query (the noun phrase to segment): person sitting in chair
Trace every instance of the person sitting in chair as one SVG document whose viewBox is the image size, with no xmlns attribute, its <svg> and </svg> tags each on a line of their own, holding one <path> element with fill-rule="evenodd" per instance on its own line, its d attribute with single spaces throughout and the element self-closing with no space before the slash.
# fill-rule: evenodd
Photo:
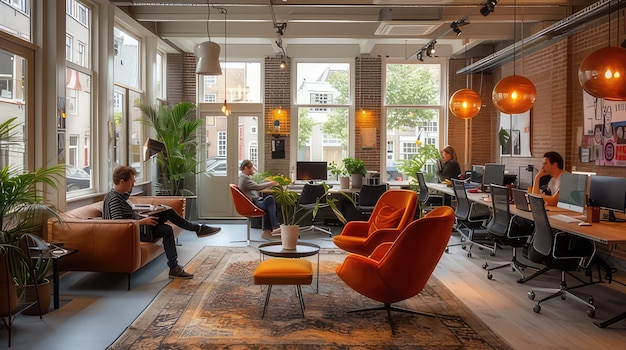
<svg viewBox="0 0 626 350">
<path fill-rule="evenodd" d="M 270 240 L 274 234 L 280 233 L 280 224 L 277 218 L 277 214 L 276 203 L 272 195 L 260 196 L 259 191 L 279 185 L 277 181 L 269 181 L 261 183 L 257 183 L 249 178 L 255 173 L 255 167 L 251 160 L 245 160 L 240 164 L 240 169 L 242 173 L 239 177 L 238 184 L 243 193 L 255 203 L 259 207 L 265 211 L 264 220 L 264 228 L 265 228 L 261 237 Z"/>
<path fill-rule="evenodd" d="M 553 206 L 557 205 L 559 195 L 560 183 L 560 175 L 564 172 L 564 161 L 562 157 L 559 153 L 552 151 L 544 153 L 542 167 L 535 177 L 532 192 L 534 194 L 541 194 L 546 204 Z M 551 177 L 547 186 L 547 190 L 542 191 L 541 188 L 542 177 L 547 175 L 551 176 Z"/>
<path fill-rule="evenodd" d="M 132 189 L 135 183 L 136 170 L 129 166 L 117 166 L 113 172 L 113 179 L 114 187 L 105 195 L 102 213 L 102 219 L 135 219 L 140 226 L 140 237 L 141 241 L 151 241 L 157 238 L 163 238 L 163 245 L 167 259 L 167 264 L 170 269 L 169 274 L 169 278 L 174 279 L 189 279 L 193 278 L 193 274 L 188 273 L 178 264 L 174 233 L 172 227 L 164 222 L 169 221 L 175 225 L 187 230 L 196 232 L 198 237 L 202 237 L 214 234 L 219 232 L 222 228 L 193 223 L 181 217 L 172 208 L 159 212 L 153 216 L 142 216 L 133 210 L 132 203 L 128 200 Z"/>
</svg>

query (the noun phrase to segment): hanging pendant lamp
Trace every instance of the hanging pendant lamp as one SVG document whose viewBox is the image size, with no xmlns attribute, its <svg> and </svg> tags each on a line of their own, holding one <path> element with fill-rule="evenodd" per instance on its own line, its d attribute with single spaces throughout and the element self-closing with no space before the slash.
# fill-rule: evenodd
<svg viewBox="0 0 626 350">
<path fill-rule="evenodd" d="M 622 47 L 616 47 L 610 46 L 595 51 L 586 57 L 582 62 L 579 68 L 578 75 L 580 85 L 586 92 L 595 97 L 613 101 L 626 101 L 626 49 Z M 609 32 L 609 46 L 610 44 L 611 20 L 610 1 L 609 4 L 608 14 Z M 617 25 L 619 31 L 619 12 L 617 18 Z M 621 5 L 618 1 L 618 10 Z"/>
<path fill-rule="evenodd" d="M 471 119 L 475 117 L 479 112 L 481 108 L 481 98 L 479 94 L 475 90 L 466 88 L 457 91 L 451 96 L 449 104 L 450 111 L 456 116 L 462 119 Z"/>
<path fill-rule="evenodd" d="M 521 114 L 527 112 L 533 107 L 536 97 L 536 89 L 534 85 L 528 78 L 521 76 L 515 75 L 515 42 L 514 45 L 514 52 L 513 56 L 514 60 L 513 64 L 514 74 L 500 80 L 494 87 L 492 94 L 492 101 L 497 109 L 502 112 L 508 114 Z M 516 19 L 516 1 L 514 4 L 514 34 L 516 31 L 515 27 Z M 523 38 L 522 40 L 522 49 L 523 47 Z"/>
<path fill-rule="evenodd" d="M 209 40 L 196 45 L 194 49 L 194 53 L 196 57 L 196 74 L 209 75 L 221 75 L 222 73 L 219 60 L 220 50 L 220 46 L 216 43 L 211 41 L 209 26 L 210 20 L 210 1 L 208 0 L 207 3 L 207 33 Z"/>
<path fill-rule="evenodd" d="M 229 117 L 231 114 L 231 110 L 227 102 L 227 77 L 226 73 L 227 69 L 227 30 L 226 32 L 227 26 L 226 27 L 227 19 L 227 8 L 219 8 L 220 13 L 224 14 L 224 103 L 221 109 L 225 116 Z"/>
</svg>

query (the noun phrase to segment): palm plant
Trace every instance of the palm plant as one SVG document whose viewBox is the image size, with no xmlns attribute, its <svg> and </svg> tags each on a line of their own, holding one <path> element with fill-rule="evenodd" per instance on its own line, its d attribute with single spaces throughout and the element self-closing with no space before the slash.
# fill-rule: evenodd
<svg viewBox="0 0 626 350">
<path fill-rule="evenodd" d="M 416 177 L 416 172 L 421 172 L 424 165 L 430 161 L 433 161 L 441 158 L 440 153 L 434 145 L 428 144 L 419 146 L 416 154 L 411 158 L 398 160 L 398 170 L 410 178 L 410 184 L 412 188 L 417 189 L 419 188 Z M 432 173 L 427 175 L 432 176 Z"/>
<path fill-rule="evenodd" d="M 164 144 L 165 150 L 157 155 L 157 164 L 159 171 L 158 177 L 160 186 L 160 193 L 164 195 L 193 195 L 193 192 L 185 187 L 185 180 L 199 173 L 198 168 L 196 131 L 203 121 L 194 117 L 195 105 L 190 102 L 182 102 L 172 106 L 161 105 L 157 107 L 145 106 L 140 107 L 143 114 L 141 121 L 156 130 L 157 140 Z"/>
</svg>

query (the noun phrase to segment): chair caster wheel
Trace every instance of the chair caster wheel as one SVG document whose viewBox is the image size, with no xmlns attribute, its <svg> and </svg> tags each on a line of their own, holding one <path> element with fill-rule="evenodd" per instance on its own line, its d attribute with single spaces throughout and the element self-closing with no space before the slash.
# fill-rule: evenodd
<svg viewBox="0 0 626 350">
<path fill-rule="evenodd" d="M 471 252 L 469 252 L 468 251 L 467 256 L 471 258 L 472 256 Z"/>
<path fill-rule="evenodd" d="M 489 272 L 487 276 L 488 280 L 492 280 L 493 279 L 493 275 L 490 273 Z"/>
<path fill-rule="evenodd" d="M 533 291 L 529 291 L 531 292 L 528 292 L 528 297 L 530 300 L 534 300 L 535 298 L 535 293 Z"/>
<path fill-rule="evenodd" d="M 541 309 L 541 306 L 537 304 L 537 306 L 536 304 L 533 308 L 533 311 L 536 313 L 540 313 Z"/>
<path fill-rule="evenodd" d="M 461 246 L 463 250 L 466 250 L 466 246 L 464 245 Z"/>
<path fill-rule="evenodd" d="M 492 251 L 491 253 L 490 251 L 490 256 L 495 256 L 496 254 L 496 253 Z"/>
<path fill-rule="evenodd" d="M 587 313 L 588 317 L 593 318 L 595 318 L 595 310 L 589 309 L 588 308 Z"/>
<path fill-rule="evenodd" d="M 566 300 L 566 295 L 565 294 L 561 294 L 561 296 L 560 296 L 562 300 Z"/>
<path fill-rule="evenodd" d="M 488 267 L 488 263 L 484 263 L 482 266 L 483 269 L 487 269 Z"/>
<path fill-rule="evenodd" d="M 590 305 L 594 305 L 594 300 L 592 296 L 590 298 L 589 296 L 588 302 Z"/>
<path fill-rule="evenodd" d="M 445 253 L 449 253 L 449 248 L 446 248 L 445 251 Z"/>
<path fill-rule="evenodd" d="M 485 248 L 480 247 L 479 246 L 479 250 L 483 251 L 482 250 Z"/>
</svg>

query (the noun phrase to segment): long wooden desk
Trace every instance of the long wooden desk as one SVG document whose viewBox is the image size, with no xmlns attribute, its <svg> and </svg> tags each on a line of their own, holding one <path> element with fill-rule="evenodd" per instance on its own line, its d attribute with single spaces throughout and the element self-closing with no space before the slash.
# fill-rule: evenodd
<svg viewBox="0 0 626 350">
<path fill-rule="evenodd" d="M 626 223 L 622 222 L 612 222 L 602 221 L 598 223 L 594 223 L 590 226 L 579 226 L 578 223 L 569 223 L 550 217 L 555 214 L 562 214 L 578 218 L 580 219 L 581 214 L 576 212 L 554 206 L 550 206 L 546 205 L 550 225 L 555 229 L 563 231 L 586 238 L 595 242 L 605 244 L 609 247 L 609 251 L 615 248 L 617 244 L 626 243 Z M 454 192 L 453 188 L 441 183 L 427 183 L 427 187 L 431 190 L 454 196 Z M 491 203 L 488 199 L 489 193 L 468 193 L 468 198 L 470 201 L 480 203 L 491 207 Z M 520 210 L 511 204 L 510 209 L 511 214 L 532 220 L 532 213 Z"/>
</svg>

